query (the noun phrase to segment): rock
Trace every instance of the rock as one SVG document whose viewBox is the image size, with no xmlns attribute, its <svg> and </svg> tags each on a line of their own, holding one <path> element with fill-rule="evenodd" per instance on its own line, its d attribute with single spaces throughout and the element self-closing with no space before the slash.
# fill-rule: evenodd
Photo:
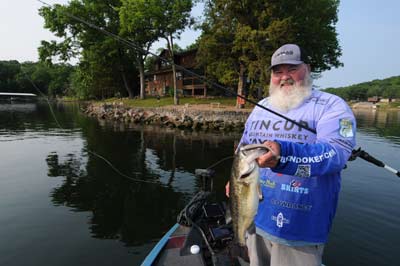
<svg viewBox="0 0 400 266">
<path fill-rule="evenodd" d="M 249 113 L 241 111 L 240 112 L 234 111 L 197 110 L 193 108 L 186 108 L 183 113 L 181 108 L 177 107 L 173 108 L 127 108 L 119 101 L 108 104 L 92 104 L 85 107 L 84 113 L 92 117 L 96 117 L 99 119 L 116 121 L 118 123 L 133 123 L 152 124 L 160 126 L 174 127 L 182 129 L 200 130 L 239 131 L 243 130 L 245 122 Z"/>
</svg>

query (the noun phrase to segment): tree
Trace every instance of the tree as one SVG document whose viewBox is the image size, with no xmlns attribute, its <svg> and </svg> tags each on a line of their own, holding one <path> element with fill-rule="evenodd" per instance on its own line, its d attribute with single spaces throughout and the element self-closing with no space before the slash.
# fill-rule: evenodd
<svg viewBox="0 0 400 266">
<path fill-rule="evenodd" d="M 379 87 L 375 86 L 371 86 L 369 89 L 368 87 L 367 94 L 368 97 L 379 96 L 381 95 L 381 91 Z"/>
<path fill-rule="evenodd" d="M 182 24 L 186 23 L 185 21 L 191 19 L 184 16 L 187 8 L 190 13 L 191 7 L 188 9 L 188 4 L 192 1 L 174 1 L 177 3 L 182 2 L 183 6 L 177 5 L 168 6 L 172 1 L 132 0 L 122 0 L 122 5 L 119 12 L 121 23 L 121 35 L 136 45 L 137 49 L 135 51 L 135 58 L 139 69 L 140 79 L 140 98 L 144 100 L 145 94 L 145 77 L 144 75 L 146 59 L 150 48 L 154 41 L 164 36 L 164 32 L 166 27 L 163 23 L 171 21 L 170 30 L 173 30 L 172 27 L 176 27 L 175 34 L 179 36 L 182 25 L 180 25 L 173 20 L 173 18 L 163 16 L 167 13 L 172 11 L 168 9 L 177 9 L 177 11 L 172 12 L 171 16 L 176 17 L 179 11 L 185 12 L 176 18 L 183 20 Z M 180 48 L 176 45 L 173 46 L 173 52 Z M 160 13 L 160 7 L 164 7 L 163 8 Z"/>
<path fill-rule="evenodd" d="M 123 4 L 120 11 L 123 32 L 131 40 L 145 51 L 147 52 L 150 47 L 151 43 L 157 39 L 161 38 L 166 39 L 173 73 L 174 99 L 174 104 L 179 104 L 176 86 L 176 71 L 174 61 L 174 39 L 179 38 L 185 28 L 193 24 L 193 20 L 190 14 L 193 4 L 193 0 L 122 0 Z M 140 65 L 139 69 L 144 69 L 144 65 L 146 54 L 138 52 L 138 61 L 140 61 Z"/>
<path fill-rule="evenodd" d="M 237 94 L 243 95 L 248 80 L 251 89 L 264 87 L 268 81 L 268 74 L 266 70 L 269 64 L 271 55 L 275 49 L 286 43 L 298 43 L 302 48 L 312 66 L 312 72 L 319 73 L 342 64 L 337 60 L 341 53 L 334 26 L 337 21 L 337 8 L 340 1 L 334 0 L 312 0 L 302 1 L 286 0 L 278 1 L 252 0 L 210 0 L 206 6 L 206 19 L 202 26 L 203 32 L 199 42 L 199 50 L 198 55 L 199 63 L 205 66 L 208 75 L 213 75 L 220 82 L 229 86 L 237 86 Z"/>
<path fill-rule="evenodd" d="M 163 6 L 164 10 L 158 10 L 158 23 L 161 37 L 167 41 L 167 45 L 169 52 L 171 60 L 173 76 L 174 96 L 174 104 L 178 106 L 179 101 L 176 84 L 176 69 L 174 61 L 174 40 L 175 38 L 179 39 L 181 34 L 187 26 L 191 26 L 194 22 L 193 18 L 189 15 L 193 6 L 193 0 L 159 0 L 159 4 Z"/>
<path fill-rule="evenodd" d="M 52 42 L 43 41 L 39 51 L 40 59 L 50 64 L 55 56 L 62 61 L 66 61 L 74 57 L 79 57 L 80 61 L 78 65 L 79 73 L 86 77 L 85 79 L 75 78 L 75 90 L 81 89 L 85 90 L 90 89 L 90 93 L 83 93 L 83 95 L 91 95 L 94 97 L 104 96 L 104 92 L 109 96 L 114 93 L 119 91 L 120 86 L 125 88 L 127 95 L 132 98 L 135 94 L 133 85 L 137 78 L 134 61 L 134 50 L 124 45 L 113 38 L 102 33 L 97 29 L 92 28 L 75 18 L 80 18 L 89 23 L 107 31 L 118 34 L 120 30 L 120 24 L 118 8 L 121 4 L 120 0 L 94 1 L 96 0 L 73 0 L 66 5 L 55 5 L 51 7 L 42 7 L 38 13 L 45 19 L 44 27 L 55 33 L 56 36 L 62 39 L 62 42 L 50 41 Z M 89 83 L 78 83 L 89 80 L 93 81 Z"/>
<path fill-rule="evenodd" d="M 392 99 L 395 98 L 399 97 L 400 95 L 400 88 L 398 87 L 389 87 L 385 88 L 382 94 L 383 97 Z"/>
<path fill-rule="evenodd" d="M 156 26 L 155 17 L 156 17 L 155 10 L 159 8 L 157 1 L 139 0 L 122 0 L 122 5 L 119 10 L 119 14 L 121 22 L 121 35 L 136 45 L 139 49 L 134 50 L 134 55 L 139 72 L 140 78 L 140 99 L 145 99 L 145 77 L 144 73 L 145 69 L 144 65 L 147 55 L 152 44 L 160 36 L 155 26 Z"/>
<path fill-rule="evenodd" d="M 71 76 L 74 70 L 74 67 L 68 64 L 56 64 L 51 66 L 49 70 L 51 78 L 50 82 L 48 86 L 48 94 L 54 97 L 67 95 L 72 93 L 71 88 L 70 79 L 71 81 Z"/>
<path fill-rule="evenodd" d="M 16 77 L 20 72 L 20 67 L 21 67 L 18 61 L 14 60 L 10 61 L 0 61 L 0 91 L 5 92 L 14 92 L 18 91 L 18 85 L 16 82 Z"/>
</svg>

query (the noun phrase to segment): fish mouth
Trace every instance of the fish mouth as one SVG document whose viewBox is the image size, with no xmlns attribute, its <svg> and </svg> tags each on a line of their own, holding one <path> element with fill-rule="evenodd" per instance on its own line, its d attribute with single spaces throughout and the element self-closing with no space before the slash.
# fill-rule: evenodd
<svg viewBox="0 0 400 266">
<path fill-rule="evenodd" d="M 237 180 L 242 180 L 242 181 L 251 175 L 257 167 L 257 164 L 256 159 L 260 156 L 270 151 L 270 149 L 262 144 L 249 144 L 244 146 L 240 147 L 239 151 L 241 158 L 244 162 L 244 166 L 243 168 L 239 170 L 239 173 L 237 177 Z"/>
<path fill-rule="evenodd" d="M 240 151 L 245 155 L 248 156 L 246 155 L 250 154 L 249 152 L 257 149 L 262 150 L 264 150 L 266 152 L 270 151 L 270 148 L 265 146 L 266 145 L 260 144 L 251 144 L 247 145 L 240 147 Z"/>
<path fill-rule="evenodd" d="M 251 175 L 251 174 L 256 167 L 256 163 L 257 162 L 253 161 L 249 164 L 248 165 L 248 169 L 239 175 L 238 178 L 240 180 L 244 179 Z"/>
<path fill-rule="evenodd" d="M 275 153 L 271 148 L 266 146 L 263 144 L 250 144 L 240 147 L 240 151 L 243 155 L 247 157 L 246 160 L 249 164 L 254 160 L 262 155 L 266 153 L 271 152 L 275 159 L 279 160 L 280 158 L 280 156 Z M 253 151 L 255 150 L 259 150 L 257 152 Z"/>
</svg>

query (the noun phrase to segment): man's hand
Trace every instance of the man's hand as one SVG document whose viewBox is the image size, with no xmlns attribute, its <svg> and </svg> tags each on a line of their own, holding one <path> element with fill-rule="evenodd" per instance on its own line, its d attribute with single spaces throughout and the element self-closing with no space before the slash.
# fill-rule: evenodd
<svg viewBox="0 0 400 266">
<path fill-rule="evenodd" d="M 271 149 L 271 151 L 264 154 L 257 158 L 256 160 L 259 166 L 263 168 L 273 168 L 277 166 L 279 162 L 280 158 L 280 144 L 277 142 L 271 141 L 267 141 L 263 143 L 263 144 Z"/>
<path fill-rule="evenodd" d="M 228 198 L 229 198 L 229 192 L 230 186 L 229 185 L 229 181 L 228 181 L 225 187 L 225 193 Z"/>
</svg>

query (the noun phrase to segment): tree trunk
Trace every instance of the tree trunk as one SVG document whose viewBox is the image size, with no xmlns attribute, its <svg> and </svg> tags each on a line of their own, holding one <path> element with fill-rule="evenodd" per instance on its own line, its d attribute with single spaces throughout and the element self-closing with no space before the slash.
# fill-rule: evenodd
<svg viewBox="0 0 400 266">
<path fill-rule="evenodd" d="M 241 62 L 240 66 L 239 79 L 238 83 L 237 94 L 241 96 L 244 96 L 244 90 L 246 82 L 245 79 L 245 67 Z M 245 101 L 239 97 L 237 97 L 236 108 L 244 108 L 244 105 Z"/>
<path fill-rule="evenodd" d="M 174 105 L 179 105 L 179 99 L 177 91 L 176 76 L 176 69 L 174 59 L 173 42 L 173 38 L 171 33 L 166 39 L 167 39 L 167 43 L 169 52 L 170 53 L 172 70 L 173 78 L 172 76 L 174 95 Z"/>
<path fill-rule="evenodd" d="M 124 86 L 128 94 L 129 99 L 134 97 L 134 93 L 133 90 L 129 84 L 126 73 L 124 65 L 124 60 L 121 59 L 124 57 L 124 54 L 121 49 L 118 49 L 119 56 L 120 68 L 120 72 L 123 80 Z"/>
<path fill-rule="evenodd" d="M 126 77 L 125 71 L 122 71 L 122 77 L 126 91 L 128 92 L 128 96 L 129 98 L 133 98 L 134 96 L 133 89 L 130 87 Z"/>
<path fill-rule="evenodd" d="M 145 99 L 145 80 L 144 65 L 143 60 L 142 60 L 138 58 L 137 61 L 138 68 L 139 72 L 140 82 L 140 99 Z"/>
</svg>

